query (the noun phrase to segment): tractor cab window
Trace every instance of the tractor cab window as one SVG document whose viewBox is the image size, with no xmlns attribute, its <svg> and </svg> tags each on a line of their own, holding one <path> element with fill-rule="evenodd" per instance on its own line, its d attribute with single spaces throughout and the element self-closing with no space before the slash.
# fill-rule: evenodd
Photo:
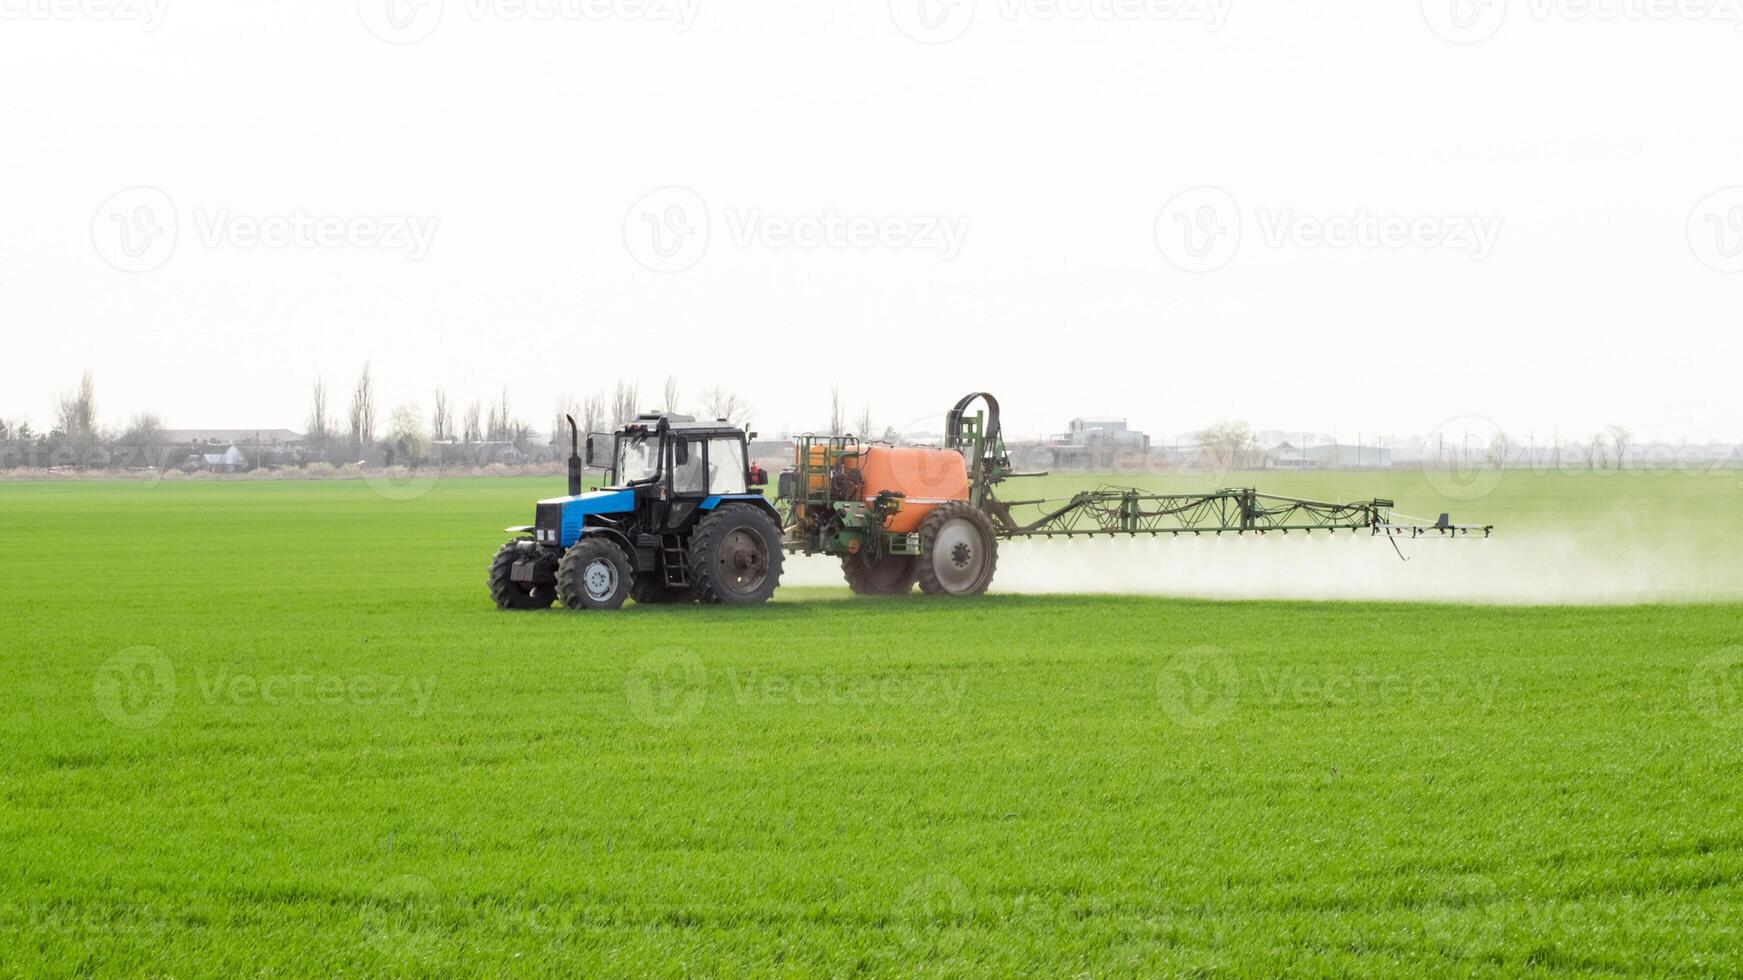
<svg viewBox="0 0 1743 980">
<path fill-rule="evenodd" d="M 616 482 L 620 485 L 627 485 L 650 478 L 659 472 L 658 439 L 644 435 L 622 437 L 619 441 L 616 468 Z"/>
<path fill-rule="evenodd" d="M 746 465 L 744 445 L 739 439 L 730 437 L 716 437 L 709 441 L 708 465 L 709 469 L 709 492 L 716 494 L 742 494 L 746 492 Z"/>
<path fill-rule="evenodd" d="M 672 436 L 674 459 L 672 473 L 672 490 L 674 494 L 700 494 L 707 491 L 703 454 L 703 442 L 699 439 L 686 439 L 680 436 Z M 687 457 L 680 460 L 687 449 Z"/>
</svg>

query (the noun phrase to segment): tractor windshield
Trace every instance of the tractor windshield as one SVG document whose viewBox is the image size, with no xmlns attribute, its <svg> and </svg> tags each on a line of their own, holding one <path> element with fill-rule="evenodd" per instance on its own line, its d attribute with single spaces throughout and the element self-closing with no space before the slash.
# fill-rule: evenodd
<svg viewBox="0 0 1743 980">
<path fill-rule="evenodd" d="M 616 463 L 616 482 L 621 486 L 653 478 L 659 471 L 659 439 L 645 434 L 620 438 L 618 445 L 618 457 Z"/>
</svg>

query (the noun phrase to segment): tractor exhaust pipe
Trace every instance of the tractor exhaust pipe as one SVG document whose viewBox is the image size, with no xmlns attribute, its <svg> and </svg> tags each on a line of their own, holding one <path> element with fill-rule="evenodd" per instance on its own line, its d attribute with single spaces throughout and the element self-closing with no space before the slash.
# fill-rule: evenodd
<svg viewBox="0 0 1743 980">
<path fill-rule="evenodd" d="M 571 454 L 568 460 L 568 496 L 580 496 L 582 489 L 583 462 L 580 455 L 579 444 L 578 425 L 572 415 L 565 415 L 571 430 Z"/>
</svg>

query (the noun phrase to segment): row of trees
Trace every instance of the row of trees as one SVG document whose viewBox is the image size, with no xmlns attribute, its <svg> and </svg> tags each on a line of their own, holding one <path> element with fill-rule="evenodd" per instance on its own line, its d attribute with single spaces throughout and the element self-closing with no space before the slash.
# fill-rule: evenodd
<svg viewBox="0 0 1743 980">
<path fill-rule="evenodd" d="M 574 415 L 586 432 L 610 431 L 630 421 L 646 409 L 638 383 L 619 380 L 610 392 L 599 391 L 578 400 L 567 396 L 557 403 L 548 441 L 539 441 L 532 426 L 517 416 L 507 388 L 490 400 L 474 399 L 462 406 L 446 389 L 437 388 L 428 414 L 416 403 L 401 404 L 382 415 L 373 365 L 365 362 L 346 396 L 331 393 L 325 378 L 313 383 L 303 445 L 292 451 L 266 453 L 256 444 L 247 465 L 370 462 L 415 465 L 429 460 L 500 461 L 511 446 L 510 458 L 538 458 L 548 448 L 567 447 L 567 415 Z M 170 447 L 160 417 L 142 412 L 117 432 L 100 426 L 95 380 L 87 370 L 76 387 L 57 398 L 54 428 L 42 433 L 26 422 L 0 421 L 0 466 L 46 466 L 111 467 L 180 465 L 191 456 L 190 447 Z M 703 390 L 693 413 L 746 425 L 755 414 L 747 400 L 720 385 Z M 663 391 L 663 407 L 669 412 L 682 412 L 676 378 L 668 378 Z"/>
</svg>

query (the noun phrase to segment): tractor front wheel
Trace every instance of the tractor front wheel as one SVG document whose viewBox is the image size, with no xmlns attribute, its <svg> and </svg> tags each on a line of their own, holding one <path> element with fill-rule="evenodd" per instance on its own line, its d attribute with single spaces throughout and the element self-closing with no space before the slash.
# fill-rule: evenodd
<svg viewBox="0 0 1743 980">
<path fill-rule="evenodd" d="M 859 595 L 903 595 L 912 591 L 918 576 L 917 559 L 913 556 L 884 554 L 873 559 L 867 552 L 842 556 L 841 561 L 844 576 L 852 592 Z"/>
<path fill-rule="evenodd" d="M 572 610 L 595 609 L 619 609 L 630 595 L 634 574 L 629 558 L 620 547 L 608 539 L 597 537 L 584 537 L 565 553 L 559 564 L 557 574 L 557 595 L 565 607 Z"/>
<path fill-rule="evenodd" d="M 997 537 L 990 519 L 980 510 L 965 501 L 955 501 L 939 505 L 926 516 L 920 527 L 922 554 L 919 561 L 919 585 L 925 594 L 960 597 L 981 595 L 990 586 L 997 563 Z"/>
<path fill-rule="evenodd" d="M 513 567 L 524 557 L 517 541 L 510 541 L 498 550 L 489 567 L 488 584 L 490 594 L 498 609 L 519 611 L 549 608 L 558 596 L 552 586 L 518 582 L 513 579 Z"/>
<path fill-rule="evenodd" d="M 783 565 L 780 530 L 768 512 L 750 504 L 725 504 L 701 519 L 690 541 L 688 577 L 697 598 L 706 603 L 757 604 L 766 602 L 777 589 Z"/>
</svg>

